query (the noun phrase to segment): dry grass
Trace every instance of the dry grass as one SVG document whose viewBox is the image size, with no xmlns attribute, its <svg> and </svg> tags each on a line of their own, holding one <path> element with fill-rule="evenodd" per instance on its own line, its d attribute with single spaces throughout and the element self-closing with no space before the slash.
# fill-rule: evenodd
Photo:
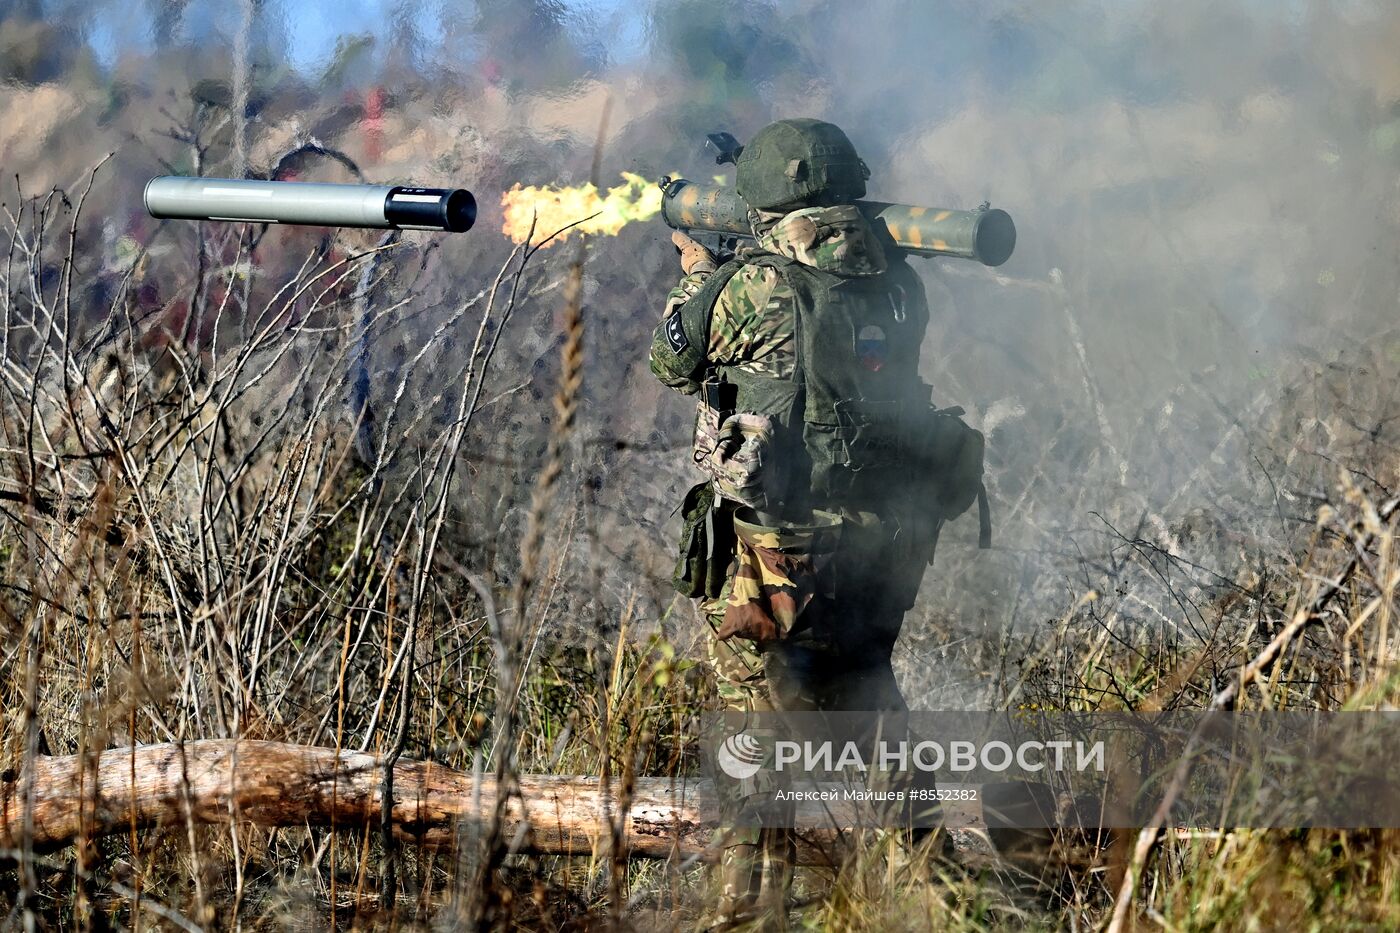
<svg viewBox="0 0 1400 933">
<path fill-rule="evenodd" d="M 0 615 L 3 619 L 4 763 L 21 774 L 36 754 L 86 754 L 120 744 L 238 735 L 418 756 L 507 780 L 521 769 L 606 774 L 625 792 L 630 775 L 680 773 L 694 768 L 694 716 L 711 694 L 689 644 L 671 645 L 636 594 L 618 600 L 575 556 L 603 538 L 588 485 L 560 482 L 591 455 L 571 430 L 581 401 L 584 277 L 578 264 L 561 275 L 524 249 L 509 256 L 488 288 L 428 314 L 404 274 L 415 262 L 412 244 L 341 239 L 308 248 L 281 282 L 260 274 L 249 229 L 203 230 L 201 274 L 184 316 L 137 301 L 141 257 L 117 277 L 109 306 L 75 305 L 91 288 L 75 260 L 87 186 L 20 200 L 5 230 L 0 380 Z M 1060 709 L 1195 709 L 1229 696 L 1237 708 L 1385 709 L 1395 704 L 1396 456 L 1382 428 L 1396 411 L 1395 387 L 1377 378 L 1385 359 L 1361 354 L 1247 412 L 1254 454 L 1273 487 L 1274 515 L 1230 507 L 1182 514 L 1170 495 L 1129 529 L 1117 512 L 1101 520 L 1098 549 L 1034 559 L 1077 580 L 1059 617 L 982 639 L 968 654 L 1006 688 L 996 702 Z M 611 832 L 589 858 L 526 857 L 490 823 L 453 858 L 398 848 L 386 831 L 261 830 L 236 822 L 218 829 L 181 825 L 81 842 L 59 853 L 10 852 L 1 897 L 10 922 L 43 927 L 484 926 L 689 925 L 701 914 L 704 881 L 694 865 L 631 863 L 615 855 Z M 1400 925 L 1395 833 L 1228 830 L 1193 838 L 1151 836 L 1103 852 L 1101 867 L 1038 878 L 968 871 L 876 838 L 840 873 L 802 872 L 791 921 L 815 929 L 1095 928 L 1109 924 L 1119 897 L 1125 922 L 1169 929 Z M 497 352 L 515 315 L 550 313 L 563 297 L 554 414 L 538 423 L 545 470 L 534 476 L 529 455 L 501 456 L 511 426 L 489 410 L 516 373 L 496 380 Z M 1032 491 L 1048 480 L 1042 461 L 1023 465 L 1011 511 L 1048 542 L 1061 531 L 1037 524 Z M 417 333 L 387 386 L 368 358 L 372 335 Z M 1047 446 L 1079 441 L 1067 429 Z"/>
</svg>

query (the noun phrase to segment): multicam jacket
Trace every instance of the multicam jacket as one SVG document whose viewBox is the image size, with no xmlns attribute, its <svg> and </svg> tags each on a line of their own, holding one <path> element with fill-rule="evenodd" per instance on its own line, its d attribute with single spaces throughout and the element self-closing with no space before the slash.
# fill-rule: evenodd
<svg viewBox="0 0 1400 933">
<path fill-rule="evenodd" d="M 795 364 L 795 297 L 775 268 L 743 265 L 720 293 L 714 306 L 706 358 L 711 366 L 732 366 L 750 373 L 787 378 Z M 815 268 L 843 275 L 874 275 L 886 269 L 885 256 L 855 206 L 844 205 L 827 208 L 807 208 L 787 214 L 760 214 L 760 222 L 771 226 L 758 237 L 759 250 L 787 256 Z M 674 355 L 657 351 L 665 345 L 660 327 L 650 355 L 651 370 L 664 385 L 687 394 L 695 394 L 700 386 L 691 373 L 677 372 L 671 365 Z M 668 294 L 663 318 L 669 318 L 689 298 L 698 292 L 711 273 L 699 272 L 685 276 Z"/>
<path fill-rule="evenodd" d="M 755 373 L 783 377 L 789 376 L 795 363 L 794 334 L 794 296 L 774 268 L 743 266 L 720 293 L 715 305 L 706 357 L 712 365 L 733 365 Z M 666 360 L 653 350 L 650 369 L 664 385 L 687 394 L 695 394 L 701 385 L 688 373 L 679 373 L 669 368 Z M 665 316 L 670 317 L 685 301 L 698 292 L 711 272 L 696 272 L 683 277 L 667 296 Z"/>
</svg>

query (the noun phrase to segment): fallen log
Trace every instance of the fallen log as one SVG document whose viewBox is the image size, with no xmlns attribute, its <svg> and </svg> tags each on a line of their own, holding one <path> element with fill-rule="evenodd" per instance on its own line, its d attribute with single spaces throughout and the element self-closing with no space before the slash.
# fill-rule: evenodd
<svg viewBox="0 0 1400 933">
<path fill-rule="evenodd" d="M 29 842 L 36 849 L 52 849 L 104 834 L 243 820 L 265 828 L 294 827 L 378 828 L 381 820 L 383 758 L 373 754 L 255 740 L 201 740 L 111 749 L 94 756 L 38 757 L 25 775 L 8 772 L 0 785 L 0 847 L 14 850 L 25 845 L 24 786 L 34 788 Z M 521 851 L 562 855 L 607 855 L 614 825 L 623 857 L 707 859 L 716 854 L 714 846 L 716 805 L 712 783 L 700 778 L 634 777 L 624 808 L 619 786 L 605 787 L 596 776 L 522 775 L 505 811 L 504 839 L 522 838 Z M 427 762 L 399 759 L 394 768 L 393 831 L 404 843 L 429 848 L 454 848 L 467 835 L 480 830 L 493 817 L 497 800 L 497 782 Z M 852 804 L 798 803 L 798 825 L 828 827 L 797 831 L 798 862 L 805 864 L 839 864 L 849 828 L 862 823 Z M 980 804 L 944 809 L 962 857 L 975 862 L 996 854 L 1016 858 L 1004 843 L 1025 840 L 1027 833 L 986 831 Z M 1045 856 L 1042 834 L 1030 834 L 1036 862 Z"/>
<path fill-rule="evenodd" d="M 85 764 L 80 756 L 40 757 L 33 762 L 32 845 L 41 849 L 60 847 L 80 838 L 127 830 L 228 822 L 235 818 L 266 827 L 318 826 L 359 827 L 380 825 L 383 760 L 379 755 L 266 741 L 202 740 L 110 749 Z M 506 813 L 507 840 L 527 821 L 526 847 L 536 852 L 585 855 L 600 851 L 609 834 L 604 813 L 618 814 L 617 792 L 586 776 L 523 775 L 519 781 L 522 800 L 512 799 Z M 494 779 L 483 775 L 477 787 L 471 775 L 428 762 L 400 759 L 394 770 L 393 824 L 400 840 L 429 847 L 454 847 L 464 826 L 491 819 L 498 791 Z M 638 778 L 622 828 L 622 843 L 629 856 L 660 857 L 703 855 L 714 826 L 703 817 L 711 800 L 709 782 Z M 18 848 L 24 837 L 23 777 L 0 784 L 0 846 Z"/>
</svg>

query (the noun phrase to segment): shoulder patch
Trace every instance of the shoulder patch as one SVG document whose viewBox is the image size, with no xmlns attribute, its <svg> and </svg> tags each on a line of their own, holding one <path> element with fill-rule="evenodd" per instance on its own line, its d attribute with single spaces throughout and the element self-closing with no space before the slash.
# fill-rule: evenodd
<svg viewBox="0 0 1400 933">
<path fill-rule="evenodd" d="M 664 328 L 665 339 L 673 352 L 679 355 L 689 348 L 690 344 L 683 327 L 680 313 L 673 313 L 667 318 Z"/>
</svg>

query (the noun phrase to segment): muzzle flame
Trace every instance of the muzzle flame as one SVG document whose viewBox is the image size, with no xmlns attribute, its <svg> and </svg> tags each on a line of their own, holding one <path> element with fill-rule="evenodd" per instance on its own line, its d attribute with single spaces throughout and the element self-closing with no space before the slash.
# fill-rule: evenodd
<svg viewBox="0 0 1400 933">
<path fill-rule="evenodd" d="M 564 231 L 545 245 L 563 241 L 572 232 L 615 235 L 629 222 L 650 220 L 661 210 L 663 193 L 658 185 L 638 175 L 622 172 L 624 183 L 610 189 L 602 196 L 592 183 L 574 187 L 524 186 L 517 184 L 502 195 L 503 232 L 516 243 L 523 243 L 530 236 L 533 222 L 533 242 L 537 244 L 559 231 Z"/>
</svg>

